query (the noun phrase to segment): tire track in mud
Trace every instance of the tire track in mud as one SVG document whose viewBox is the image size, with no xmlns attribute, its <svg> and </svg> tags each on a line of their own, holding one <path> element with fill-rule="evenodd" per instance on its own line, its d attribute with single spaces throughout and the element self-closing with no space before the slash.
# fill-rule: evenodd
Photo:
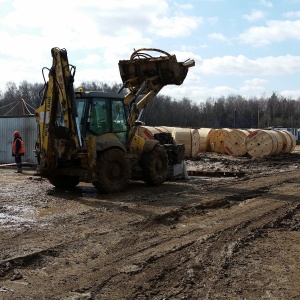
<svg viewBox="0 0 300 300">
<path fill-rule="evenodd" d="M 89 293 L 91 299 L 135 299 L 142 297 L 173 297 L 177 295 L 193 297 L 204 296 L 208 299 L 213 293 L 213 288 L 217 281 L 221 279 L 233 255 L 243 247 L 250 238 L 258 237 L 259 230 L 271 222 L 284 218 L 286 211 L 296 206 L 295 202 L 283 201 L 272 201 L 272 192 L 283 180 L 282 176 L 273 186 L 264 187 L 265 183 L 255 181 L 248 185 L 248 191 L 243 181 L 243 189 L 239 189 L 239 183 L 230 187 L 221 188 L 212 195 L 214 204 L 209 205 L 209 195 L 205 195 L 206 199 L 201 199 L 206 205 L 196 203 L 164 214 L 151 216 L 145 221 L 132 225 L 130 229 L 115 228 L 119 233 L 116 242 L 112 242 L 113 233 L 102 234 L 96 232 L 82 238 L 68 242 L 67 244 L 54 246 L 49 250 L 41 250 L 39 254 L 32 256 L 28 264 L 14 266 L 21 268 L 31 266 L 27 275 L 39 266 L 39 261 L 43 261 L 42 267 L 46 268 L 47 276 L 39 278 L 40 274 L 36 272 L 34 285 L 41 284 L 45 278 L 50 278 L 48 291 L 52 293 L 51 299 L 67 297 L 71 291 L 81 294 Z M 78 264 L 80 273 L 75 276 L 71 266 L 63 264 L 72 257 L 78 258 Z M 64 286 L 65 294 L 55 294 L 54 285 Z M 91 260 L 91 255 L 96 253 L 89 248 L 97 249 L 100 245 L 102 250 Z M 65 279 L 59 278 L 60 268 L 64 268 Z M 295 184 L 291 176 L 287 176 L 286 181 Z M 228 205 L 231 200 L 240 205 Z M 48 264 L 57 265 L 47 270 Z M 169 286 L 168 291 L 163 292 L 165 286 Z M 107 238 L 108 244 L 104 245 Z M 128 231 L 132 232 L 129 237 Z"/>
<path fill-rule="evenodd" d="M 202 199 L 202 200 L 191 205 L 182 206 L 177 209 L 168 211 L 168 212 L 159 214 L 148 212 L 145 210 L 143 214 L 145 221 L 138 221 L 131 224 L 139 226 L 139 230 L 143 230 L 156 224 L 170 225 L 175 224 L 183 215 L 205 214 L 205 212 L 212 209 L 216 209 L 231 206 L 230 202 L 237 204 L 242 201 L 253 198 L 257 197 L 263 193 L 267 191 L 267 189 L 259 187 L 257 190 L 251 191 L 242 192 L 238 194 L 234 194 L 226 195 L 222 197 L 216 196 L 215 199 L 210 199 L 214 196 L 211 193 L 208 200 Z M 35 254 L 45 252 L 46 254 L 48 250 L 53 248 L 60 248 L 64 245 L 59 244 L 58 245 L 45 249 L 28 254 L 28 257 Z M 18 259 L 17 256 L 3 261 L 7 262 Z M 68 244 L 77 243 L 80 239 L 76 240 L 65 243 Z M 103 235 L 111 232 L 113 230 L 109 230 L 106 232 L 101 232 L 100 235 Z M 20 259 L 24 259 L 26 255 L 21 254 Z M 67 222 L 71 222 L 71 218 L 69 215 Z M 60 222 L 54 219 L 54 223 L 58 223 Z M 117 207 L 113 202 L 112 207 Z M 109 205 L 108 201 L 105 201 L 106 205 Z M 115 228 L 117 231 L 121 229 L 121 228 Z M 138 209 L 132 209 L 135 210 L 138 214 Z M 78 223 L 83 222 L 83 221 L 78 220 Z"/>
<path fill-rule="evenodd" d="M 162 250 L 162 244 L 158 244 L 156 248 L 160 247 L 160 253 L 156 251 L 156 255 L 152 255 L 148 261 L 152 264 L 161 260 L 165 261 L 167 256 L 167 264 L 163 263 L 161 268 L 158 263 L 153 268 L 162 272 L 145 280 L 145 273 L 142 274 L 140 289 L 127 298 L 131 299 L 141 295 L 148 296 L 153 294 L 154 285 L 150 285 L 148 291 L 142 282 L 156 282 L 157 288 L 161 283 L 161 279 L 169 276 L 175 269 L 177 273 L 183 265 L 183 270 L 191 258 L 184 259 L 183 264 L 178 263 L 183 260 L 178 257 L 178 253 L 192 251 L 191 249 L 199 247 L 199 249 L 208 248 L 203 252 L 202 259 L 196 256 L 191 259 L 202 262 L 200 266 L 199 263 L 195 263 L 196 269 L 205 269 L 207 274 L 204 278 L 213 278 L 210 280 L 205 279 L 202 283 L 205 288 L 207 298 L 210 294 L 210 290 L 218 278 L 214 275 L 220 270 L 225 269 L 233 253 L 234 253 L 246 243 L 242 240 L 248 240 L 250 235 L 254 239 L 260 235 L 255 233 L 275 219 L 279 219 L 285 217 L 286 211 L 297 204 L 293 203 L 276 201 L 272 206 L 268 201 L 269 200 L 265 195 L 255 206 L 251 206 L 248 210 L 244 211 L 246 217 L 244 221 L 235 223 L 224 229 L 213 228 L 212 231 L 199 238 L 199 230 L 192 229 L 184 235 L 173 237 L 170 240 L 170 244 L 164 252 Z M 178 280 L 178 274 L 174 280 L 169 280 L 167 286 L 172 286 L 172 282 Z M 180 238 L 180 247 L 175 247 L 177 238 Z M 229 214 L 227 218 L 236 218 L 236 214 Z M 183 283 L 187 274 L 183 271 L 182 278 Z M 175 252 L 175 257 L 172 261 L 171 257 Z M 191 292 L 196 288 L 192 285 Z M 179 293 L 182 297 L 182 288 Z M 175 293 L 168 296 L 177 296 Z M 149 249 L 154 249 L 150 245 Z M 167 265 L 169 268 L 162 267 Z M 183 239 L 186 235 L 186 241 Z M 162 242 L 166 246 L 166 242 Z M 115 278 L 114 284 L 117 282 Z M 219 227 L 224 227 L 224 224 Z M 160 280 L 155 280 L 160 277 Z M 204 246 L 200 246 L 202 243 Z"/>
<path fill-rule="evenodd" d="M 167 286 L 171 287 L 178 292 L 161 295 L 159 296 L 175 297 L 179 292 L 182 297 L 186 293 L 187 299 L 197 299 L 204 296 L 211 300 L 210 294 L 215 284 L 222 276 L 222 272 L 228 264 L 233 254 L 241 248 L 244 244 L 244 239 L 247 240 L 249 236 L 256 238 L 258 236 L 259 229 L 264 227 L 267 222 L 271 221 L 275 218 L 284 216 L 287 209 L 290 205 L 278 205 L 272 208 L 267 203 L 264 207 L 259 206 L 261 213 L 248 218 L 248 220 L 240 222 L 231 222 L 227 228 L 223 225 L 218 229 L 213 226 L 210 231 L 207 230 L 201 233 L 201 230 L 191 230 L 187 233 L 178 237 L 174 237 L 167 243 L 160 244 L 155 254 L 151 256 L 150 264 L 145 264 L 145 269 L 147 269 L 147 274 L 141 273 L 139 289 L 128 296 L 128 299 L 133 299 L 138 296 L 151 296 L 155 289 L 162 292 L 161 286 Z M 147 288 L 146 282 L 152 283 Z M 138 278 L 133 281 L 138 283 Z M 262 214 L 262 208 L 266 210 Z M 190 298 L 192 294 L 195 298 Z M 198 291 L 193 295 L 195 290 Z"/>
</svg>

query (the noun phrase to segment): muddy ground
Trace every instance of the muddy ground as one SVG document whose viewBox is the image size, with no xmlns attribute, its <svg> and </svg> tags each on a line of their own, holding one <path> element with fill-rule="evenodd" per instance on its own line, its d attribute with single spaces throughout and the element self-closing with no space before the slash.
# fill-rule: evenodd
<svg viewBox="0 0 300 300">
<path fill-rule="evenodd" d="M 159 187 L 148 187 L 142 181 L 131 182 L 126 192 L 109 195 L 99 195 L 91 184 L 81 184 L 73 191 L 56 190 L 46 180 L 34 175 L 34 170 L 25 167 L 23 174 L 16 174 L 13 169 L 0 169 L 0 242 L 0 299 L 156 299 L 300 299 L 300 152 L 295 152 L 274 157 L 255 159 L 247 157 L 236 158 L 225 155 L 210 153 L 200 155 L 198 160 L 187 162 L 188 170 L 195 169 L 199 172 L 186 179 L 170 181 Z"/>
</svg>

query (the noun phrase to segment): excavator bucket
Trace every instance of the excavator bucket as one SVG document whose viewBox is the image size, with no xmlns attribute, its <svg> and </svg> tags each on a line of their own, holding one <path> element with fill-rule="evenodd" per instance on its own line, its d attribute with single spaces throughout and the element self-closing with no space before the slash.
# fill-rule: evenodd
<svg viewBox="0 0 300 300">
<path fill-rule="evenodd" d="M 184 62 L 178 62 L 175 55 L 171 55 L 164 51 L 153 48 L 143 48 L 133 52 L 129 60 L 119 60 L 119 70 L 124 85 L 131 91 L 137 91 L 144 82 L 148 82 L 148 88 L 143 89 L 142 94 L 146 94 L 151 90 L 155 91 L 156 93 L 166 85 L 181 85 L 185 79 L 189 68 L 195 65 L 195 61 L 189 59 Z M 158 57 L 154 57 L 145 52 L 153 51 L 161 53 L 162 55 Z"/>
</svg>

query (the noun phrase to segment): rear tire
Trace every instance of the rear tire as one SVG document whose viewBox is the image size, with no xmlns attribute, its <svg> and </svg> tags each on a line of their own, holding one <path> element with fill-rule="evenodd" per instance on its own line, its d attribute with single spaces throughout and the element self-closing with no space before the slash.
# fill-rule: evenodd
<svg viewBox="0 0 300 300">
<path fill-rule="evenodd" d="M 163 184 L 166 180 L 168 171 L 168 160 L 166 152 L 163 146 L 158 144 L 149 152 L 142 154 L 140 165 L 143 171 L 142 177 L 143 181 L 150 185 L 154 186 Z"/>
<path fill-rule="evenodd" d="M 124 152 L 120 149 L 112 148 L 114 149 L 109 149 L 102 152 L 98 155 L 97 160 L 96 175 L 97 173 L 97 181 L 91 182 L 100 193 L 111 193 L 123 191 L 125 190 L 127 186 L 131 176 L 131 167 L 129 162 Z"/>
<path fill-rule="evenodd" d="M 80 180 L 81 179 L 77 176 L 58 175 L 54 177 L 48 177 L 49 182 L 57 188 L 66 189 L 71 189 L 75 188 L 75 186 L 79 184 Z"/>
</svg>

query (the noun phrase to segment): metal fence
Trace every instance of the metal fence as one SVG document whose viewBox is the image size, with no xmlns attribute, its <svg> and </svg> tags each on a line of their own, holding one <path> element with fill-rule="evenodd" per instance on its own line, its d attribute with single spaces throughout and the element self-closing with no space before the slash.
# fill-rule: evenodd
<svg viewBox="0 0 300 300">
<path fill-rule="evenodd" d="M 13 136 L 13 132 L 17 130 L 19 131 L 24 143 L 25 149 L 25 154 L 23 158 L 22 157 L 22 162 L 26 162 L 32 164 L 37 164 L 37 162 L 34 151 L 37 134 L 37 123 L 33 115 L 26 115 L 24 116 L 0 116 L 0 163 L 4 164 L 7 163 L 14 163 L 14 157 L 12 157 L 12 145 L 14 137 Z"/>
</svg>

